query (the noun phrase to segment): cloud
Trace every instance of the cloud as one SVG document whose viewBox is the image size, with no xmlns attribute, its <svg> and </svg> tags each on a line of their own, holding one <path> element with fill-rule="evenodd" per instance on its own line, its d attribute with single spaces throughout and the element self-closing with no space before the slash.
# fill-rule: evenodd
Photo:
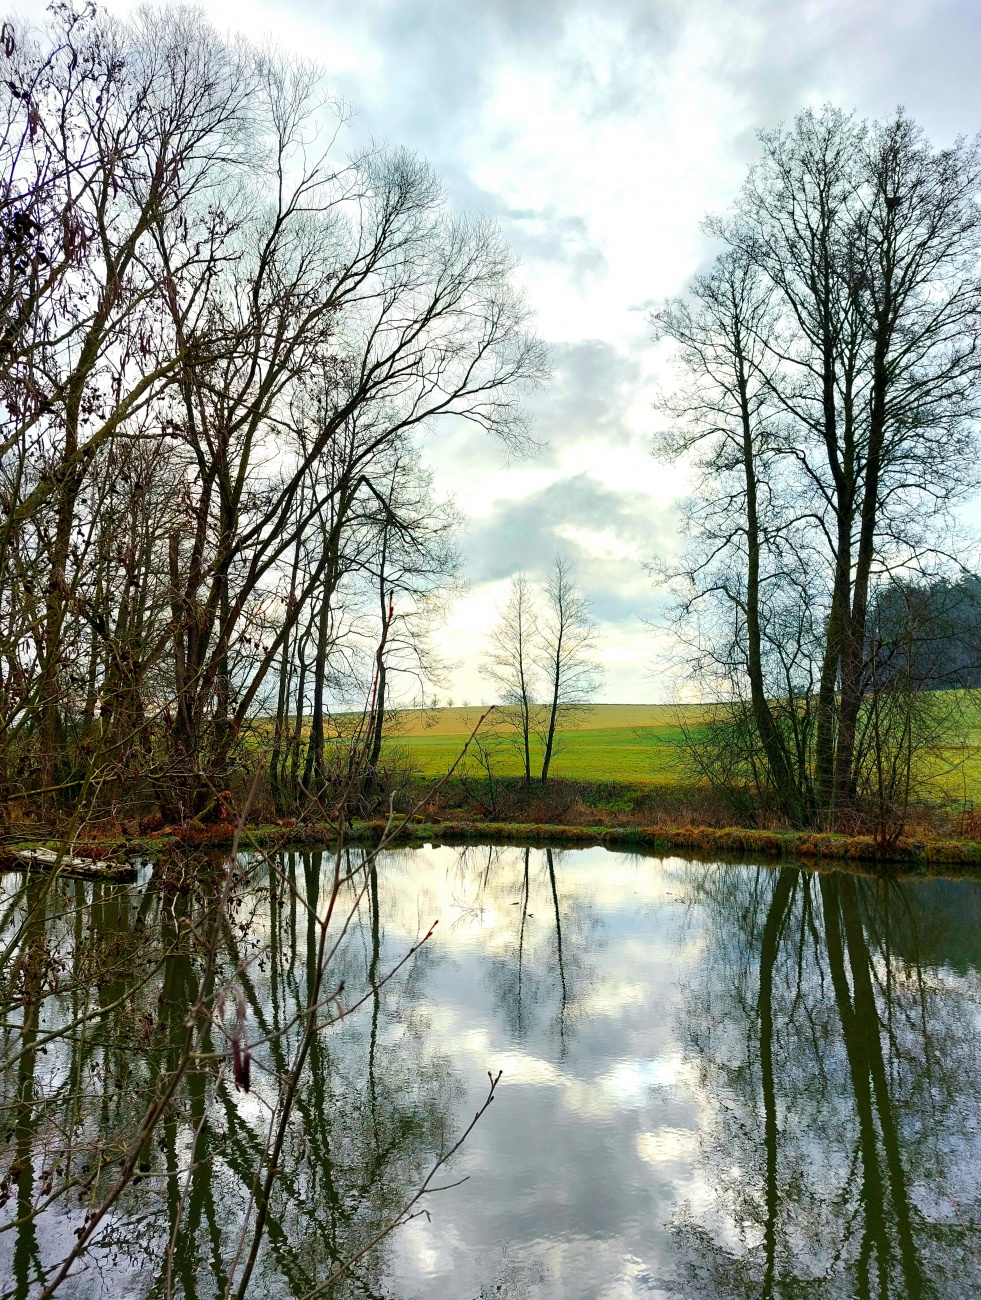
<svg viewBox="0 0 981 1300">
<path fill-rule="evenodd" d="M 555 205 L 550 204 L 541 209 L 506 209 L 500 214 L 502 226 L 514 250 L 523 261 L 539 260 L 564 266 L 568 271 L 572 282 L 578 287 L 603 277 L 608 270 L 607 260 L 601 248 L 590 234 L 588 223 L 582 215 L 560 212 Z"/>
<path fill-rule="evenodd" d="M 629 409 L 636 401 L 644 379 L 639 358 L 603 339 L 587 339 L 578 342 L 552 344 L 553 374 L 548 387 L 533 396 L 527 404 L 536 438 L 547 444 L 546 454 L 554 463 L 568 445 L 585 438 L 625 444 L 637 439 L 637 432 L 629 423 Z"/>
<path fill-rule="evenodd" d="M 523 570 L 538 579 L 545 577 L 556 554 L 565 556 L 575 564 L 577 580 L 591 600 L 595 616 L 604 623 L 636 625 L 641 618 L 651 617 L 658 603 L 644 564 L 669 543 L 673 528 L 667 512 L 654 511 L 646 494 L 609 489 L 588 473 L 559 480 L 519 501 L 499 500 L 490 515 L 470 530 L 465 540 L 469 572 L 475 584 L 498 582 Z"/>
</svg>

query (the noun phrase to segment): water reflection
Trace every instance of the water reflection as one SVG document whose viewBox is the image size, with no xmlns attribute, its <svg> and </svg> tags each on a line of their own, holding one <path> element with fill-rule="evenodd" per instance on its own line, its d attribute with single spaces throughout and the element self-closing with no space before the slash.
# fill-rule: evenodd
<svg viewBox="0 0 981 1300">
<path fill-rule="evenodd" d="M 741 1296 L 969 1296 L 981 1283 L 977 1211 L 978 945 L 963 927 L 978 903 L 975 885 L 911 885 L 844 874 L 731 870 L 690 872 L 691 893 L 709 924 L 707 958 L 688 1008 L 685 1029 L 703 1090 L 712 1100 L 712 1122 L 702 1142 L 702 1158 L 716 1194 L 716 1227 L 692 1215 L 682 1228 L 707 1294 Z M 934 895 L 950 897 L 959 894 L 966 910 L 949 936 L 950 949 L 960 953 L 961 977 L 939 963 L 944 949 L 933 917 Z"/>
<path fill-rule="evenodd" d="M 10 1161 L 2 1184 L 7 1195 L 0 1275 L 12 1281 L 5 1294 L 21 1299 L 39 1292 L 45 1273 L 65 1252 L 88 1207 L 102 1200 L 159 1084 L 175 1072 L 188 1035 L 187 1011 L 200 997 L 202 919 L 209 907 L 193 888 L 169 892 L 152 877 L 143 890 L 33 881 L 16 893 L 8 879 L 7 940 L 17 954 L 6 986 L 3 1113 Z M 232 1082 L 227 1047 L 205 1032 L 203 1045 L 152 1137 L 139 1151 L 138 1182 L 123 1195 L 65 1294 L 223 1295 L 239 1244 L 238 1233 L 262 1170 L 275 1081 L 288 1070 L 316 947 L 312 913 L 295 905 L 323 888 L 323 854 L 285 861 L 288 902 L 276 874 L 254 863 L 225 922 L 216 980 L 231 980 L 244 994 L 245 1018 L 255 1057 L 251 1092 L 241 1093 Z M 396 978 L 370 1014 L 345 1021 L 342 1035 L 315 1038 L 283 1155 L 260 1264 L 250 1294 L 305 1295 L 387 1224 L 428 1167 L 452 1122 L 453 1077 L 447 1060 L 424 1033 L 401 1032 L 394 1013 L 411 992 Z M 368 993 L 371 965 L 382 959 L 376 884 L 364 925 L 352 932 L 337 960 L 352 1001 Z M 388 1295 L 381 1250 L 367 1252 L 334 1294 Z M 213 863 L 186 864 L 204 888 Z"/>
<path fill-rule="evenodd" d="M 978 1041 L 981 888 L 968 882 L 887 882 L 850 875 L 633 858 L 601 851 L 473 848 L 390 852 L 374 868 L 332 973 L 356 1013 L 313 1040 L 250 1296 L 308 1296 L 350 1255 L 365 1251 L 333 1294 L 387 1297 L 887 1297 L 966 1296 L 980 1291 Z M 200 946 L 215 863 L 191 859 L 128 888 L 8 877 L 3 881 L 3 1041 L 0 1272 L 7 1296 L 28 1300 L 111 1181 L 160 1082 L 176 1071 L 207 968 Z M 139 1181 L 120 1198 L 64 1294 L 208 1297 L 223 1295 L 262 1161 L 277 1084 L 290 1068 L 301 1009 L 316 971 L 317 924 L 303 901 L 322 897 L 333 864 L 321 853 L 288 854 L 275 866 L 244 859 L 212 979 L 229 995 L 139 1160 Z M 503 1088 L 444 1181 L 465 1177 L 392 1236 L 367 1249 L 486 1091 L 486 1071 L 502 1068 Z M 227 1035 L 240 1020 L 253 1049 L 251 1091 L 235 1088 Z M 397 962 L 438 917 L 438 933 L 401 967 Z"/>
</svg>

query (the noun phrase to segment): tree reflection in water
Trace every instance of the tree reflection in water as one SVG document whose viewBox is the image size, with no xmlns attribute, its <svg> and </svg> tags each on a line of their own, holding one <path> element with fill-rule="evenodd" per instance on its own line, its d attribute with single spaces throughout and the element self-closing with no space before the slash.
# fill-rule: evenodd
<svg viewBox="0 0 981 1300">
<path fill-rule="evenodd" d="M 392 1220 L 432 1166 L 486 1066 L 505 1067 L 505 1093 L 470 1152 L 480 1178 L 438 1202 L 439 1214 L 366 1251 L 332 1296 L 386 1297 L 667 1295 L 835 1300 L 972 1296 L 980 1288 L 977 1104 L 981 887 L 974 883 L 881 881 L 844 874 L 668 862 L 616 855 L 470 847 L 389 852 L 366 874 L 358 915 L 331 965 L 331 985 L 357 1013 L 313 1036 L 249 1297 L 306 1297 Z M 0 1296 L 28 1300 L 115 1178 L 159 1084 L 175 1074 L 188 1039 L 188 1007 L 216 1005 L 162 1122 L 139 1150 L 138 1176 L 100 1226 L 80 1269 L 60 1295 L 208 1299 L 224 1294 L 267 1148 L 273 1109 L 293 1060 L 321 942 L 313 909 L 334 876 L 330 855 L 311 853 L 242 864 L 209 990 L 201 947 L 214 907 L 214 863 L 192 858 L 136 887 L 4 877 L 0 918 L 3 1073 L 0 1095 Z M 243 1029 L 254 1050 L 250 1091 L 236 1089 L 229 1038 Z M 387 973 L 437 915 L 441 935 L 385 982 Z"/>
<path fill-rule="evenodd" d="M 486 855 L 484 872 L 469 871 L 475 887 L 471 908 L 495 906 L 503 913 L 514 912 L 511 942 L 500 950 L 491 968 L 491 981 L 498 1007 L 516 1044 L 526 1042 L 537 1033 L 556 1043 L 558 1059 L 565 1060 L 570 1010 L 586 993 L 594 977 L 593 966 L 600 943 L 598 915 L 581 899 L 563 899 L 556 874 L 563 855 L 562 850 L 525 848 L 518 850 L 483 849 L 476 852 Z M 475 851 L 462 850 L 460 861 L 464 871 Z M 565 931 L 570 929 L 573 941 L 570 953 Z"/>
<path fill-rule="evenodd" d="M 931 966 L 930 936 L 921 935 L 916 885 L 847 874 L 716 866 L 689 870 L 690 895 L 710 919 L 703 973 L 691 987 L 684 1028 L 707 1113 L 701 1148 L 704 1178 L 712 1193 L 704 1210 L 689 1209 L 677 1229 L 687 1255 L 690 1292 L 718 1297 L 957 1297 L 975 1294 L 981 1277 L 975 1112 L 979 1057 L 976 987 L 953 970 Z"/>
<path fill-rule="evenodd" d="M 158 1083 L 178 1066 L 201 975 L 201 934 L 208 909 L 208 863 L 187 861 L 179 889 L 153 875 L 145 888 L 6 877 L 2 940 L 4 949 L 2 1121 L 7 1158 L 1 1169 L 0 1277 L 9 1280 L 1 1295 L 22 1300 L 39 1292 L 44 1274 L 64 1255 L 89 1206 L 99 1201 L 138 1130 Z M 193 1300 L 223 1294 L 257 1173 L 265 1158 L 275 1080 L 288 1070 L 317 944 L 315 915 L 296 900 L 317 898 L 333 863 L 314 853 L 287 856 L 281 878 L 259 861 L 249 865 L 225 922 L 216 979 L 241 989 L 254 1060 L 249 1094 L 234 1087 L 224 1034 L 206 1031 L 196 1058 L 139 1158 L 138 1175 L 97 1235 L 65 1291 L 74 1296 L 119 1292 Z M 382 988 L 378 983 L 400 954 L 384 951 L 376 876 L 371 875 L 363 924 L 350 930 L 332 970 L 343 978 L 347 1004 L 366 996 L 364 1012 L 345 1021 L 343 1034 L 315 1034 L 287 1139 L 254 1284 L 255 1294 L 304 1296 L 391 1220 L 431 1166 L 453 1124 L 450 1109 L 457 1089 L 446 1061 L 419 1026 L 396 1014 L 413 989 L 408 967 Z M 331 1295 L 388 1296 L 384 1244 L 360 1259 Z"/>
</svg>

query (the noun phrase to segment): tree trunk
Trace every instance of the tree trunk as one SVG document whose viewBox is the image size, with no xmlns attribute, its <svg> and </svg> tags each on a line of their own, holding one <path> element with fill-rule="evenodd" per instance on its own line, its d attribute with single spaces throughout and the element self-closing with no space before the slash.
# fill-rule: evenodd
<svg viewBox="0 0 981 1300">
<path fill-rule="evenodd" d="M 317 638 L 313 668 L 313 695 L 311 719 L 303 778 L 303 783 L 307 797 L 319 797 L 324 779 L 324 761 L 325 725 L 324 710 L 328 637 L 330 619 L 329 600 L 325 589 L 320 609 Z"/>
<path fill-rule="evenodd" d="M 803 773 L 796 773 L 768 700 L 764 676 L 760 611 L 760 530 L 758 512 L 758 488 L 754 434 L 748 396 L 748 381 L 745 358 L 737 326 L 736 339 L 737 377 L 742 428 L 742 455 L 746 493 L 747 573 L 746 607 L 747 663 L 753 718 L 782 809 L 796 826 L 806 823 L 807 813 L 802 795 Z"/>
<path fill-rule="evenodd" d="M 546 785 L 553 750 L 559 704 L 560 686 L 561 642 L 560 640 L 554 664 L 553 690 L 549 713 L 549 720 L 541 773 L 541 784 Z"/>
</svg>

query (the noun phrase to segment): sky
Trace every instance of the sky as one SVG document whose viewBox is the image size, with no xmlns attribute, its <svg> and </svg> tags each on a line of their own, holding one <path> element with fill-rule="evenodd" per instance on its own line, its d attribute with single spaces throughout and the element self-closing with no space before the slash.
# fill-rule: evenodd
<svg viewBox="0 0 981 1300">
<path fill-rule="evenodd" d="M 429 440 L 424 451 L 439 494 L 453 496 L 470 523 L 462 540 L 468 586 L 437 639 L 450 668 L 439 699 L 474 704 L 494 698 L 479 670 L 480 646 L 518 569 L 540 578 L 557 552 L 571 560 L 598 620 L 605 701 L 665 701 L 677 696 L 666 602 L 646 567 L 678 544 L 676 505 L 686 488 L 683 470 L 655 462 L 651 449 L 658 418 L 651 405 L 658 380 L 670 382 L 670 358 L 651 342 L 647 312 L 710 262 L 713 249 L 698 227 L 704 214 L 727 209 L 757 151 L 756 131 L 789 119 L 802 107 L 829 102 L 874 117 L 904 105 L 938 145 L 981 129 L 981 0 L 357 0 L 205 0 L 200 6 L 219 28 L 275 41 L 321 63 L 330 89 L 357 110 L 353 134 L 411 148 L 436 165 L 454 209 L 492 214 L 520 259 L 517 275 L 552 352 L 553 382 L 528 403 L 541 451 L 515 462 L 469 427 L 448 429 Z"/>
</svg>

